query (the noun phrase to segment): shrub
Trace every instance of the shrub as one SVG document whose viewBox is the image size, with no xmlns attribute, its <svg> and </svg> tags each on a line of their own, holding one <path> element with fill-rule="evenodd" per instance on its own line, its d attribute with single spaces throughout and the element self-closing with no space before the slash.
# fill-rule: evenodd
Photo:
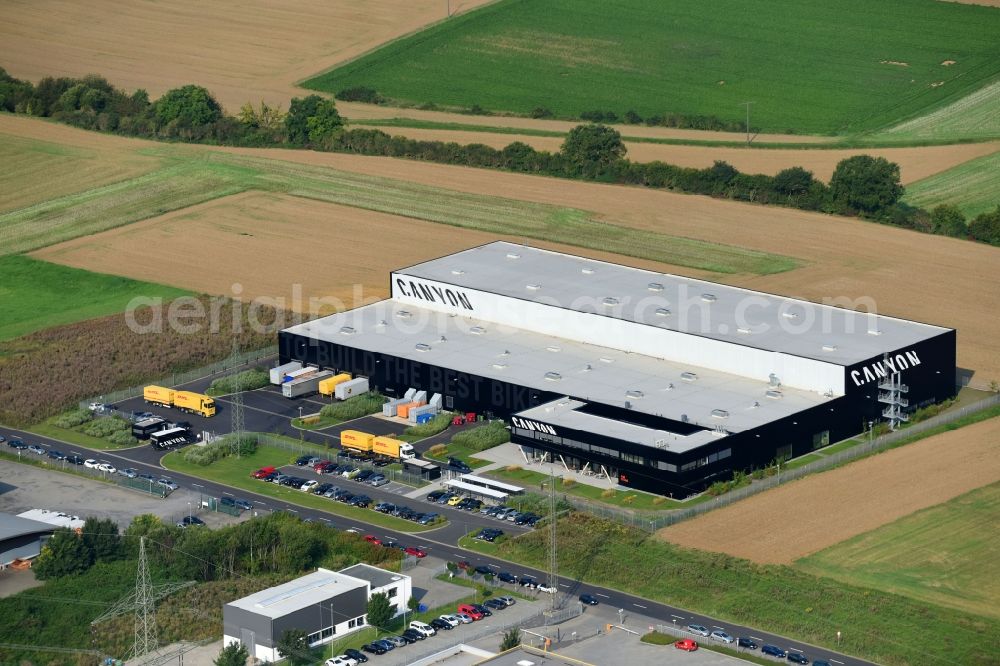
<svg viewBox="0 0 1000 666">
<path fill-rule="evenodd" d="M 562 484 L 563 486 L 568 488 L 573 487 L 576 483 L 577 482 L 573 479 L 568 477 L 566 477 L 562 479 Z"/>
<path fill-rule="evenodd" d="M 303 417 L 301 421 L 303 425 L 314 425 L 320 423 L 321 417 L 314 415 L 313 416 Z"/>
<path fill-rule="evenodd" d="M 124 447 L 136 446 L 138 444 L 138 440 L 131 435 L 129 431 L 122 430 L 111 434 L 104 439 L 115 446 Z"/>
<path fill-rule="evenodd" d="M 335 419 L 343 421 L 358 418 L 380 412 L 385 401 L 385 397 L 378 392 L 373 391 L 352 397 L 343 401 L 330 404 L 323 407 L 319 412 L 322 417 Z"/>
<path fill-rule="evenodd" d="M 262 368 L 254 368 L 231 376 L 223 377 L 213 380 L 207 391 L 209 395 L 215 396 L 235 393 L 238 385 L 241 391 L 256 390 L 269 384 L 269 372 Z"/>
<path fill-rule="evenodd" d="M 81 425 L 91 420 L 93 417 L 92 413 L 86 409 L 76 409 L 65 413 L 55 418 L 52 423 L 57 427 L 68 429 Z"/>
<path fill-rule="evenodd" d="M 362 86 L 355 87 L 344 89 L 335 94 L 335 99 L 343 101 L 359 102 L 373 104 L 381 104 L 385 102 L 384 98 L 373 88 Z"/>
<path fill-rule="evenodd" d="M 653 506 L 658 506 L 666 502 L 667 498 L 663 496 L 656 496 L 652 501 Z"/>
<path fill-rule="evenodd" d="M 601 497 L 604 498 L 612 498 L 614 497 L 616 493 L 614 489 L 609 489 L 602 490 Z"/>
<path fill-rule="evenodd" d="M 968 231 L 970 236 L 975 240 L 997 246 L 1000 246 L 1000 204 L 996 209 L 990 212 L 985 212 L 979 215 L 969 224 Z"/>
<path fill-rule="evenodd" d="M 554 115 L 552 111 L 545 107 L 537 107 L 531 111 L 530 116 L 536 119 L 550 118 Z"/>
<path fill-rule="evenodd" d="M 123 418 L 118 416 L 99 419 L 93 421 L 83 428 L 83 433 L 93 437 L 106 438 L 118 432 L 130 431 L 131 427 L 128 421 Z"/>
<path fill-rule="evenodd" d="M 507 465 L 509 466 L 505 467 L 505 471 L 510 472 L 516 472 L 522 470 L 522 467 L 518 465 Z"/>
<path fill-rule="evenodd" d="M 435 457 L 439 457 L 443 456 L 447 454 L 447 447 L 444 443 L 439 443 L 432 446 L 428 451 L 430 455 Z"/>
<path fill-rule="evenodd" d="M 670 635 L 654 631 L 644 634 L 640 639 L 643 642 L 656 645 L 671 645 L 676 639 Z"/>
<path fill-rule="evenodd" d="M 433 417 L 428 423 L 408 427 L 405 429 L 404 434 L 411 437 L 425 438 L 442 432 L 450 426 L 453 417 L 451 413 L 447 412 L 441 412 Z"/>
<path fill-rule="evenodd" d="M 626 505 L 632 505 L 637 498 L 637 496 L 635 495 L 628 495 L 622 499 L 622 503 Z"/>
<path fill-rule="evenodd" d="M 451 440 L 454 444 L 464 446 L 476 451 L 483 451 L 494 447 L 506 442 L 510 441 L 510 434 L 505 425 L 502 421 L 493 421 L 486 425 L 459 432 Z"/>
<path fill-rule="evenodd" d="M 235 436 L 227 435 L 203 446 L 194 446 L 186 448 L 182 457 L 188 462 L 201 466 L 207 466 L 221 459 L 235 455 L 245 456 L 253 454 L 257 448 L 257 438 L 252 435 L 244 435 L 238 439 L 235 448 L 234 443 Z"/>
</svg>

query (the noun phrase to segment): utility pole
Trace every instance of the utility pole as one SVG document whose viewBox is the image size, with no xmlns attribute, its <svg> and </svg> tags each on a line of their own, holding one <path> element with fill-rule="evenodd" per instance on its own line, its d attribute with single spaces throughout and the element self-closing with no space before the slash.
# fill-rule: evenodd
<svg viewBox="0 0 1000 666">
<path fill-rule="evenodd" d="M 234 366 L 234 376 L 235 390 L 231 398 L 231 432 L 233 452 L 239 457 L 240 455 L 240 441 L 244 435 L 245 429 L 244 403 L 242 393 L 242 388 L 240 384 L 240 370 L 238 365 L 239 353 L 239 343 L 237 338 L 233 339 L 233 349 L 231 358 Z"/>
<path fill-rule="evenodd" d="M 746 141 L 748 148 L 751 142 L 750 129 L 750 106 L 756 102 L 749 101 L 741 104 L 746 107 Z"/>
<path fill-rule="evenodd" d="M 133 658 L 138 658 L 150 653 L 156 649 L 155 600 L 151 583 L 145 547 L 145 536 L 140 537 L 138 567 L 135 592 L 135 611 Z"/>
<path fill-rule="evenodd" d="M 549 585 L 555 588 L 556 592 L 552 593 L 552 598 L 551 606 L 554 611 L 557 605 L 558 587 L 558 582 L 557 573 L 558 569 L 557 546 L 557 526 L 554 465 L 550 465 L 549 496 L 550 540 Z"/>
</svg>

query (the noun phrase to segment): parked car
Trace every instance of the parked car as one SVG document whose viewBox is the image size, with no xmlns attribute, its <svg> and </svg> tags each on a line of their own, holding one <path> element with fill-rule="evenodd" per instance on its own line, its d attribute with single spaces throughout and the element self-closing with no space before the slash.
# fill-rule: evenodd
<svg viewBox="0 0 1000 666">
<path fill-rule="evenodd" d="M 290 477 L 280 472 L 276 472 L 268 475 L 270 482 L 280 485 L 286 479 Z"/>
<path fill-rule="evenodd" d="M 698 645 L 697 642 L 691 639 L 686 638 L 677 641 L 673 644 L 678 649 L 687 651 L 692 652 L 698 649 Z"/>
<path fill-rule="evenodd" d="M 463 624 L 469 624 L 475 621 L 470 615 L 465 613 L 459 612 L 453 615 Z"/>
<path fill-rule="evenodd" d="M 483 575 L 490 574 L 494 573 L 493 569 L 487 565 L 479 565 L 474 568 L 474 572 Z"/>
<path fill-rule="evenodd" d="M 729 644 L 733 643 L 735 641 L 734 637 L 733 637 L 726 632 L 722 630 L 715 630 L 710 633 L 710 638 Z"/>
<path fill-rule="evenodd" d="M 503 582 L 516 584 L 518 581 L 518 577 L 508 572 L 500 572 L 497 576 L 498 579 Z"/>
<path fill-rule="evenodd" d="M 472 604 L 472 607 L 485 617 L 492 617 L 492 611 L 488 607 L 483 604 Z"/>
<path fill-rule="evenodd" d="M 333 487 L 333 484 L 329 483 L 322 483 L 314 487 L 311 492 L 317 495 L 322 495 Z"/>
<path fill-rule="evenodd" d="M 446 491 L 442 490 L 435 490 L 427 495 L 426 500 L 433 502 L 437 502 L 442 496 L 446 494 Z"/>
<path fill-rule="evenodd" d="M 304 466 L 311 463 L 309 461 L 313 460 L 314 456 L 306 454 L 298 457 L 295 461 L 295 465 L 300 466 Z"/>
<path fill-rule="evenodd" d="M 419 547 L 411 547 L 404 548 L 404 552 L 409 555 L 419 558 L 423 558 L 427 556 L 427 552 Z"/>
<path fill-rule="evenodd" d="M 138 474 L 137 478 L 150 483 L 155 483 L 157 479 L 153 476 L 149 474 Z M 79 462 L 75 464 L 80 464 Z"/>
<path fill-rule="evenodd" d="M 374 470 L 366 469 L 361 471 L 354 477 L 353 477 L 355 481 L 364 482 L 373 476 L 375 474 Z"/>
<path fill-rule="evenodd" d="M 136 478 L 138 475 L 138 471 L 133 468 L 124 468 L 118 470 L 118 474 L 124 476 L 128 478 Z"/>
<path fill-rule="evenodd" d="M 526 512 L 516 517 L 514 521 L 515 525 L 526 525 L 532 521 L 537 521 L 540 517 L 530 512 Z"/>
<path fill-rule="evenodd" d="M 437 630 L 450 630 L 454 627 L 448 622 L 439 617 L 431 620 L 430 625 Z"/>
<path fill-rule="evenodd" d="M 418 621 L 411 621 L 409 628 L 422 634 L 425 638 L 436 635 L 436 630 L 431 626 L 425 623 Z"/>
<path fill-rule="evenodd" d="M 383 655 L 388 651 L 380 644 L 374 642 L 362 646 L 361 650 L 377 655 Z"/>
<path fill-rule="evenodd" d="M 402 647 L 408 644 L 412 644 L 415 640 L 408 639 L 401 634 L 400 635 L 390 636 L 385 639 L 390 642 L 396 647 Z"/>
<path fill-rule="evenodd" d="M 593 595 L 584 593 L 586 594 L 581 594 L 579 598 L 580 602 L 586 605 L 590 605 L 595 606 L 599 604 L 599 600 Z"/>
<path fill-rule="evenodd" d="M 461 460 L 457 458 L 453 457 L 448 457 L 448 465 L 453 468 L 463 473 L 471 473 L 473 470 L 468 464 Z"/>
<path fill-rule="evenodd" d="M 303 492 L 310 492 L 318 486 L 319 486 L 319 482 L 314 480 L 307 480 L 299 486 L 299 490 Z"/>
<path fill-rule="evenodd" d="M 447 506 L 457 506 L 464 499 L 459 495 L 455 495 L 447 501 Z"/>
<path fill-rule="evenodd" d="M 333 486 L 327 490 L 322 495 L 327 498 L 334 498 L 338 492 L 342 492 L 340 488 L 336 486 Z"/>
<path fill-rule="evenodd" d="M 494 598 L 484 600 L 484 605 L 490 609 L 495 610 L 501 610 L 507 608 L 506 604 L 499 600 Z"/>
<path fill-rule="evenodd" d="M 495 598 L 503 602 L 507 607 L 512 606 L 517 602 L 514 598 L 510 596 L 501 596 Z"/>
<path fill-rule="evenodd" d="M 443 622 L 448 624 L 451 629 L 458 626 L 462 623 L 460 619 L 454 615 L 448 614 L 442 615 L 437 618 Z"/>
<path fill-rule="evenodd" d="M 272 466 L 264 467 L 257 470 L 250 475 L 256 479 L 262 479 L 266 477 L 276 471 L 276 468 Z"/>
<path fill-rule="evenodd" d="M 389 502 L 378 502 L 373 509 L 381 513 L 391 513 L 395 509 L 395 505 Z"/>
<path fill-rule="evenodd" d="M 38 455 L 45 455 L 46 451 L 41 445 L 36 444 L 32 444 L 27 447 L 28 452 L 34 453 Z"/>
<path fill-rule="evenodd" d="M 371 485 L 376 487 L 380 487 L 385 485 L 389 483 L 389 481 L 384 475 L 380 474 L 375 474 L 369 478 L 367 482 Z"/>
<path fill-rule="evenodd" d="M 433 523 L 440 515 L 436 513 L 425 513 L 417 522 L 423 525 L 427 525 Z"/>
<path fill-rule="evenodd" d="M 817 660 L 813 662 L 813 666 L 831 666 L 830 662 L 829 662 L 825 660 Z"/>
<path fill-rule="evenodd" d="M 471 604 L 460 604 L 457 609 L 459 615 L 464 614 L 469 616 L 475 621 L 483 619 L 484 615 Z"/>
<path fill-rule="evenodd" d="M 539 583 L 534 577 L 530 576 L 525 576 L 520 578 L 519 585 L 526 588 L 533 589 L 537 587 Z"/>
<path fill-rule="evenodd" d="M 686 627 L 687 631 L 707 638 L 710 634 L 709 630 L 705 627 L 701 625 L 695 624 L 691 624 Z"/>
<path fill-rule="evenodd" d="M 184 516 L 181 520 L 177 522 L 177 526 L 182 528 L 186 528 L 190 526 L 203 526 L 206 524 L 201 519 L 196 516 Z"/>
<path fill-rule="evenodd" d="M 97 469 L 102 472 L 106 473 L 113 474 L 117 472 L 117 468 L 109 463 L 103 462 L 98 465 Z"/>
<path fill-rule="evenodd" d="M 797 664 L 803 665 L 807 665 L 810 663 L 808 658 L 804 654 L 796 652 L 788 652 L 786 657 L 788 661 Z"/>
<path fill-rule="evenodd" d="M 537 586 L 538 591 L 551 594 L 555 594 L 557 591 L 557 587 L 547 584 L 549 583 L 544 583 Z"/>
<path fill-rule="evenodd" d="M 98 467 L 99 463 L 96 459 L 87 459 L 84 461 L 84 465 L 86 468 L 95 469 Z M 30 446 L 29 449 L 30 451 Z"/>
<path fill-rule="evenodd" d="M 381 545 L 382 541 L 377 537 L 373 535 L 369 534 L 364 537 L 364 540 L 375 545 Z"/>
<path fill-rule="evenodd" d="M 26 450 L 27 446 L 21 439 L 13 438 L 8 442 L 8 446 L 16 450 Z"/>
<path fill-rule="evenodd" d="M 71 464 L 77 465 L 81 465 L 84 463 L 84 459 L 80 456 L 76 455 L 71 455 L 66 457 L 66 461 Z"/>
<path fill-rule="evenodd" d="M 388 651 L 395 649 L 396 645 L 391 641 L 385 638 L 374 641 L 372 644 L 380 646 L 383 650 Z"/>
<path fill-rule="evenodd" d="M 357 660 L 351 659 L 344 655 L 339 656 L 328 659 L 324 662 L 324 666 L 357 666 L 358 664 Z"/>
<path fill-rule="evenodd" d="M 758 649 L 759 645 L 753 640 L 749 638 L 743 637 L 739 637 L 737 640 L 737 647 L 753 650 Z"/>
<path fill-rule="evenodd" d="M 168 489 L 172 491 L 179 488 L 178 484 L 167 478 L 160 478 L 156 480 L 157 484 Z"/>
<path fill-rule="evenodd" d="M 352 648 L 344 650 L 344 654 L 348 657 L 355 660 L 358 663 L 365 663 L 368 661 L 368 657 L 363 654 L 359 651 Z"/>
<path fill-rule="evenodd" d="M 55 449 L 50 449 L 48 452 L 48 458 L 55 460 L 66 460 L 66 455 Z"/>
<path fill-rule="evenodd" d="M 766 644 L 761 647 L 762 654 L 765 654 L 779 658 L 785 658 L 787 655 L 786 651 L 776 646 L 770 644 Z"/>
</svg>

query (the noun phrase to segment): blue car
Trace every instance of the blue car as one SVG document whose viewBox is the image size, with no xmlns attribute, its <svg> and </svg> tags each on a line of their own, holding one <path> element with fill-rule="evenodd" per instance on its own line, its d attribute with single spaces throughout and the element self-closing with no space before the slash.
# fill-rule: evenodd
<svg viewBox="0 0 1000 666">
<path fill-rule="evenodd" d="M 809 664 L 808 658 L 804 655 L 800 653 L 792 652 L 787 653 L 787 658 L 790 662 L 804 666 Z"/>
<path fill-rule="evenodd" d="M 776 646 L 768 644 L 765 644 L 761 649 L 761 653 L 780 658 L 784 658 L 787 656 L 786 651 Z"/>
</svg>

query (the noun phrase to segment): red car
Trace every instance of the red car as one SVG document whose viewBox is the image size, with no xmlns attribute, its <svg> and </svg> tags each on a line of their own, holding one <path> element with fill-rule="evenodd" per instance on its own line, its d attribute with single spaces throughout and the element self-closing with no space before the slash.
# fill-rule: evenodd
<svg viewBox="0 0 1000 666">
<path fill-rule="evenodd" d="M 698 645 L 696 641 L 688 638 L 684 638 L 674 643 L 674 646 L 678 649 L 687 651 L 692 652 L 698 649 Z"/>
<path fill-rule="evenodd" d="M 332 461 L 326 460 L 322 460 L 313 466 L 314 471 L 321 473 L 329 466 L 333 465 Z"/>
<path fill-rule="evenodd" d="M 474 621 L 478 621 L 483 619 L 484 615 L 478 610 L 473 606 L 468 604 L 462 604 L 457 607 L 457 613 L 463 613 L 471 617 Z"/>
<path fill-rule="evenodd" d="M 418 558 L 422 558 L 426 557 L 427 553 L 423 549 L 416 547 L 408 547 L 403 550 L 408 555 L 414 556 Z"/>
<path fill-rule="evenodd" d="M 273 472 L 277 469 L 272 466 L 270 467 L 264 467 L 252 473 L 251 476 L 256 479 L 261 479 Z"/>
<path fill-rule="evenodd" d="M 382 543 L 380 539 L 373 535 L 367 535 L 363 538 L 369 543 L 380 546 Z"/>
<path fill-rule="evenodd" d="M 473 568 L 473 566 L 470 562 L 466 561 L 461 561 L 457 563 L 457 567 L 462 570 L 469 570 Z"/>
</svg>

